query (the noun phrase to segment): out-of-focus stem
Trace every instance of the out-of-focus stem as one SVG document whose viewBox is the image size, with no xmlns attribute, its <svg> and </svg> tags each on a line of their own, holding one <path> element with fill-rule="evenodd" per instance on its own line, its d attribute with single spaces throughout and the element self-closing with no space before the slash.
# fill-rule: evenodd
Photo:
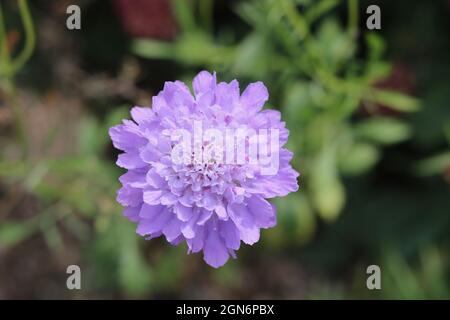
<svg viewBox="0 0 450 320">
<path fill-rule="evenodd" d="M 305 19 L 298 11 L 296 7 L 291 0 L 280 0 L 281 6 L 282 9 L 289 22 L 300 39 L 301 41 L 307 36 L 309 32 L 307 24 Z"/>
<path fill-rule="evenodd" d="M 212 31 L 213 23 L 213 10 L 214 4 L 213 0 L 200 0 L 199 5 L 199 10 L 201 18 L 203 22 L 204 26 L 208 31 Z"/>
<path fill-rule="evenodd" d="M 23 49 L 18 56 L 18 57 L 14 59 L 11 63 L 10 69 L 13 74 L 22 68 L 22 67 L 28 60 L 31 56 L 34 50 L 35 44 L 35 33 L 33 21 L 30 12 L 27 0 L 20 0 L 18 1 L 20 13 L 24 29 L 25 37 L 25 44 Z"/>
<path fill-rule="evenodd" d="M 25 46 L 17 58 L 12 61 L 10 55 L 7 40 L 6 30 L 2 7 L 0 6 L 0 78 L 0 85 L 4 95 L 6 105 L 11 108 L 14 123 L 17 136 L 22 149 L 22 157 L 26 159 L 28 151 L 28 141 L 24 121 L 24 116 L 17 97 L 14 79 L 15 73 L 21 69 L 33 52 L 35 44 L 35 33 L 33 24 L 27 2 L 26 0 L 20 0 L 18 1 L 21 18 L 24 26 L 25 40 Z"/>
<path fill-rule="evenodd" d="M 25 159 L 28 153 L 28 138 L 26 133 L 23 114 L 18 99 L 16 92 L 15 86 L 11 79 L 7 79 L 2 85 L 2 87 L 5 97 L 5 102 L 11 109 L 17 137 L 20 143 L 22 151 L 22 157 Z"/>
<path fill-rule="evenodd" d="M 358 33 L 358 29 L 359 11 L 359 5 L 358 0 L 348 0 L 348 31 L 349 33 L 352 37 L 356 37 Z"/>
<path fill-rule="evenodd" d="M 4 20 L 3 15 L 3 11 L 1 3 L 0 4 L 0 76 L 3 74 L 7 74 L 8 72 L 7 67 L 8 69 L 9 63 L 9 54 L 7 44 L 7 40 L 6 29 Z"/>
</svg>

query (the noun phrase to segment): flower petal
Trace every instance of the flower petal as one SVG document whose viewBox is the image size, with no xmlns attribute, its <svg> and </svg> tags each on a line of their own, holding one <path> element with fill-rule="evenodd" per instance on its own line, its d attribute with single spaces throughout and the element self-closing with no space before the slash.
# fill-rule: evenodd
<svg viewBox="0 0 450 320">
<path fill-rule="evenodd" d="M 170 192 L 167 192 L 163 194 L 160 199 L 161 203 L 161 204 L 166 205 L 171 205 L 175 204 L 178 200 L 177 196 Z"/>
<path fill-rule="evenodd" d="M 130 206 L 125 208 L 123 212 L 123 215 L 129 219 L 131 221 L 135 222 L 139 221 L 139 213 L 141 209 L 141 207 L 139 204 L 138 206 L 132 207 Z"/>
<path fill-rule="evenodd" d="M 138 225 L 136 232 L 141 235 L 143 236 L 151 234 L 162 231 L 166 226 L 171 218 L 171 214 L 165 209 L 163 209 L 155 218 L 151 219 L 141 219 Z"/>
<path fill-rule="evenodd" d="M 182 223 L 175 217 L 173 217 L 167 225 L 162 229 L 162 233 L 165 235 L 168 242 L 171 242 L 178 238 L 178 237 L 181 233 L 181 225 Z"/>
<path fill-rule="evenodd" d="M 182 233 L 186 239 L 191 239 L 195 237 L 197 229 L 199 229 L 196 225 L 199 215 L 198 213 L 195 213 L 191 219 L 187 222 L 186 222 L 182 225 L 181 230 Z"/>
<path fill-rule="evenodd" d="M 229 221 L 221 221 L 219 224 L 220 234 L 225 241 L 226 246 L 231 249 L 236 250 L 238 250 L 240 246 L 240 236 L 239 231 L 233 221 L 227 220 Z"/>
<path fill-rule="evenodd" d="M 147 162 L 146 164 L 140 157 L 139 154 L 134 152 L 129 152 L 131 153 L 123 153 L 119 155 L 116 164 L 120 167 L 127 169 L 138 169 L 147 166 Z"/>
<path fill-rule="evenodd" d="M 193 208 L 191 207 L 187 207 L 181 204 L 182 203 L 176 203 L 174 207 L 174 211 L 180 221 L 186 222 L 190 220 L 192 218 L 193 214 Z"/>
<path fill-rule="evenodd" d="M 284 167 L 274 176 L 261 176 L 246 184 L 246 190 L 250 193 L 255 193 L 260 195 L 265 198 L 281 197 L 285 196 L 291 192 L 296 192 L 299 188 L 297 180 L 298 174 L 295 170 L 290 167 Z"/>
<path fill-rule="evenodd" d="M 195 95 L 198 98 L 203 94 L 212 90 L 213 90 L 216 84 L 216 77 L 215 73 L 212 74 L 206 71 L 202 71 L 193 79 L 193 83 L 192 83 Z"/>
<path fill-rule="evenodd" d="M 212 267 L 217 268 L 223 265 L 227 262 L 229 258 L 229 254 L 227 248 L 223 242 L 220 238 L 218 233 L 211 227 L 208 231 L 206 240 L 203 249 L 205 262 L 212 266 Z"/>
<path fill-rule="evenodd" d="M 232 219 L 239 231 L 241 240 L 245 243 L 251 245 L 259 241 L 260 233 L 260 229 L 255 225 L 254 221 L 253 216 L 244 205 L 240 204 L 233 204 L 235 205 L 229 206 L 228 211 L 231 219 Z"/>
<path fill-rule="evenodd" d="M 124 206 L 137 206 L 142 203 L 142 190 L 140 189 L 130 187 L 126 185 L 124 186 L 118 190 L 117 194 L 117 198 L 116 198 L 119 203 Z"/>
<path fill-rule="evenodd" d="M 240 101 L 243 107 L 248 109 L 248 112 L 256 112 L 260 111 L 269 97 L 268 90 L 262 82 L 251 83 L 251 84 L 247 86 L 241 97 Z"/>
<path fill-rule="evenodd" d="M 156 216 L 160 214 L 165 207 L 161 205 L 149 205 L 145 203 L 143 203 L 139 213 L 139 216 L 142 218 L 150 220 L 154 219 Z"/>
<path fill-rule="evenodd" d="M 131 115 L 134 121 L 138 124 L 142 124 L 148 122 L 149 122 L 154 119 L 154 114 L 152 110 L 149 108 L 134 106 L 131 110 Z"/>
<path fill-rule="evenodd" d="M 266 200 L 260 196 L 254 195 L 247 200 L 247 205 L 249 210 L 252 214 L 256 225 L 261 228 L 270 228 L 276 226 L 276 218 L 275 211 L 271 204 Z"/>
<path fill-rule="evenodd" d="M 160 204 L 161 201 L 160 200 L 163 193 L 161 190 L 145 190 L 143 194 L 143 201 L 148 204 L 151 205 L 156 205 Z"/>
<path fill-rule="evenodd" d="M 124 151 L 128 151 L 135 150 L 141 146 L 145 144 L 145 138 L 143 138 L 137 127 L 135 123 L 127 123 L 127 125 L 123 124 L 112 127 L 109 130 L 109 134 L 113 143 L 114 147 L 120 150 Z"/>
</svg>

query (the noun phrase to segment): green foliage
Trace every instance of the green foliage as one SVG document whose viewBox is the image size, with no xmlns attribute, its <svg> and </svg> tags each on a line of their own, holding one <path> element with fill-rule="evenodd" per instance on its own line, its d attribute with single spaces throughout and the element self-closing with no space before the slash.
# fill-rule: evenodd
<svg viewBox="0 0 450 320">
<path fill-rule="evenodd" d="M 411 134 L 411 130 L 407 123 L 392 118 L 375 117 L 359 123 L 355 128 L 356 134 L 360 138 L 368 140 L 374 143 L 381 144 L 393 144 L 398 143 L 405 140 L 409 138 Z"/>
<path fill-rule="evenodd" d="M 353 126 L 352 115 L 359 109 L 361 101 L 380 103 L 404 112 L 418 110 L 418 100 L 393 91 L 375 89 L 372 84 L 387 74 L 388 64 L 381 60 L 385 46 L 381 38 L 373 34 L 367 37 L 368 54 L 365 60 L 355 58 L 359 50 L 356 45 L 354 32 L 357 27 L 353 17 L 346 30 L 334 17 L 325 14 L 337 5 L 336 1 L 319 1 L 313 4 L 304 2 L 302 10 L 297 9 L 295 3 L 287 0 L 280 1 L 266 0 L 262 1 L 243 1 L 236 6 L 236 13 L 253 28 L 242 41 L 230 44 L 214 37 L 209 31 L 199 27 L 195 21 L 193 11 L 185 9 L 186 3 L 175 1 L 175 12 L 184 14 L 178 17 L 182 32 L 174 43 L 164 43 L 151 40 L 136 40 L 131 49 L 137 54 L 149 58 L 173 59 L 183 64 L 219 70 L 224 78 L 245 77 L 250 80 L 262 80 L 268 84 L 272 95 L 271 104 L 277 106 L 285 113 L 288 124 L 296 143 L 292 146 L 304 163 L 298 167 L 305 173 L 303 178 L 306 192 L 311 195 L 311 201 L 318 214 L 327 221 L 335 219 L 345 205 L 345 189 L 340 179 L 341 174 L 360 174 L 368 171 L 378 160 L 382 151 L 379 145 L 399 143 L 409 138 L 411 133 L 408 123 L 391 118 L 370 118 Z"/>
</svg>

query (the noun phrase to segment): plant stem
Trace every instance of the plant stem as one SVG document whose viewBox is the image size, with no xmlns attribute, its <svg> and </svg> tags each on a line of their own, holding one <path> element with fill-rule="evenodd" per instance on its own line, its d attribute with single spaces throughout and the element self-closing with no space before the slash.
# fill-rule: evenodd
<svg viewBox="0 0 450 320">
<path fill-rule="evenodd" d="M 358 29 L 359 11 L 359 1 L 357 0 L 348 0 L 348 32 L 352 37 L 356 37 L 358 33 Z"/>
<path fill-rule="evenodd" d="M 214 4 L 213 0 L 200 0 L 199 5 L 199 12 L 205 29 L 211 32 L 212 31 L 213 23 L 213 10 Z"/>
<path fill-rule="evenodd" d="M 0 4 L 0 77 L 3 73 L 8 75 L 9 56 L 7 40 L 6 29 L 3 15 L 3 11 L 1 3 Z"/>
<path fill-rule="evenodd" d="M 21 19 L 24 27 L 25 39 L 25 44 L 23 49 L 18 56 L 18 57 L 13 60 L 10 67 L 12 73 L 14 74 L 21 69 L 31 56 L 34 50 L 35 44 L 35 33 L 33 21 L 30 12 L 27 0 L 20 0 L 18 1 Z"/>
<path fill-rule="evenodd" d="M 32 54 L 35 46 L 35 33 L 33 24 L 28 5 L 26 0 L 20 0 L 18 1 L 21 18 L 24 26 L 25 40 L 25 46 L 17 58 L 12 62 L 7 42 L 7 37 L 5 23 L 2 8 L 0 4 L 0 69 L 0 76 L 4 76 L 0 83 L 1 89 L 3 90 L 5 97 L 5 102 L 11 109 L 15 126 L 17 137 L 22 148 L 22 157 L 26 159 L 28 151 L 28 141 L 26 133 L 23 114 L 17 96 L 14 80 L 14 76 L 23 66 Z"/>
<path fill-rule="evenodd" d="M 14 83 L 13 83 L 12 79 L 7 79 L 4 83 L 2 87 L 5 95 L 5 101 L 11 108 L 17 136 L 22 149 L 22 158 L 25 159 L 28 154 L 28 138 L 26 133 L 23 114 L 19 103 Z"/>
<path fill-rule="evenodd" d="M 281 0 L 281 7 L 283 11 L 289 22 L 298 36 L 301 41 L 307 36 L 309 32 L 308 27 L 306 21 L 302 15 L 301 16 L 296 7 L 291 0 Z"/>
</svg>

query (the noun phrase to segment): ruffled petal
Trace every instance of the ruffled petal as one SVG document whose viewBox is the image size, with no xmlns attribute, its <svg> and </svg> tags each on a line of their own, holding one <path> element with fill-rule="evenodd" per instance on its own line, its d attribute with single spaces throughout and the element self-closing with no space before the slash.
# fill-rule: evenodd
<svg viewBox="0 0 450 320">
<path fill-rule="evenodd" d="M 127 122 L 127 125 L 123 124 L 115 126 L 109 129 L 109 134 L 113 143 L 114 147 L 120 150 L 125 151 L 131 151 L 137 149 L 146 143 L 146 139 L 144 138 L 135 124 Z"/>
<path fill-rule="evenodd" d="M 241 240 L 245 243 L 251 245 L 259 241 L 260 233 L 260 229 L 256 225 L 253 216 L 249 210 L 247 209 L 245 205 L 240 204 L 236 204 L 228 207 L 228 211 L 231 218 L 235 224 L 239 231 Z"/>
<path fill-rule="evenodd" d="M 170 221 L 162 230 L 162 232 L 165 236 L 168 242 L 172 242 L 173 241 L 179 237 L 181 233 L 181 226 L 182 224 L 180 220 L 179 220 L 175 217 L 173 217 Z"/>
<path fill-rule="evenodd" d="M 254 195 L 247 200 L 248 209 L 252 214 L 256 225 L 261 228 L 270 228 L 276 226 L 276 217 L 274 209 L 270 203 L 259 195 Z"/>
<path fill-rule="evenodd" d="M 139 125 L 147 123 L 153 120 L 154 119 L 154 115 L 153 111 L 149 108 L 134 106 L 131 110 L 131 115 L 134 121 Z"/>
<path fill-rule="evenodd" d="M 219 224 L 220 234 L 223 239 L 225 239 L 225 243 L 226 245 L 229 249 L 238 250 L 240 246 L 240 235 L 239 231 L 233 221 L 229 220 L 227 221 L 221 221 Z"/>
<path fill-rule="evenodd" d="M 229 254 L 227 249 L 224 243 L 218 233 L 216 229 L 215 231 L 211 225 L 207 231 L 207 235 L 205 243 L 203 249 L 205 262 L 215 268 L 221 267 L 223 265 L 227 262 L 229 258 Z"/>
<path fill-rule="evenodd" d="M 137 153 L 131 152 L 133 153 L 123 153 L 119 155 L 116 164 L 120 167 L 127 169 L 137 169 L 142 168 L 148 166 L 140 157 L 138 153 Z"/>
<path fill-rule="evenodd" d="M 161 203 L 161 197 L 163 193 L 162 190 L 147 190 L 143 192 L 143 200 L 146 204 L 153 205 L 157 205 Z"/>
<path fill-rule="evenodd" d="M 164 209 L 152 219 L 141 219 L 138 224 L 138 226 L 136 232 L 141 235 L 143 236 L 148 235 L 150 235 L 157 232 L 162 232 L 162 231 L 167 225 L 171 218 L 171 214 L 166 210 L 168 209 Z"/>
<path fill-rule="evenodd" d="M 192 86 L 193 84 L 194 93 L 197 99 L 202 95 L 213 90 L 215 90 L 214 89 L 216 85 L 216 74 L 214 73 L 212 74 L 206 71 L 201 71 L 193 80 Z"/>
<path fill-rule="evenodd" d="M 262 82 L 251 83 L 251 84 L 247 86 L 242 95 L 240 101 L 243 107 L 249 111 L 247 112 L 256 112 L 260 111 L 269 97 L 268 90 Z"/>
</svg>

